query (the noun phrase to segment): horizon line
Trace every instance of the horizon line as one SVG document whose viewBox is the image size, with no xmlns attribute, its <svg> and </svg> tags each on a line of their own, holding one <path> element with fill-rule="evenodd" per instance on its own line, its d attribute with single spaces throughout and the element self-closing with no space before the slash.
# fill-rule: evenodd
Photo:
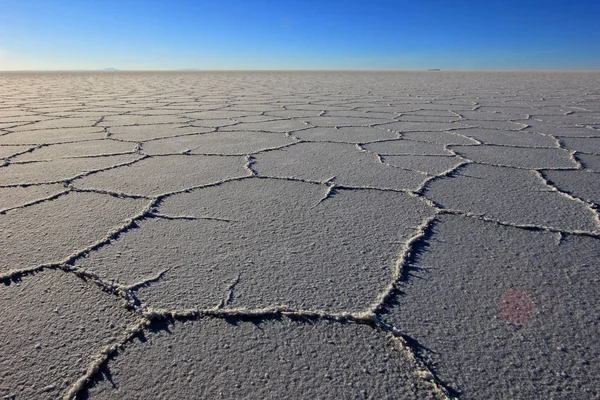
<svg viewBox="0 0 600 400">
<path fill-rule="evenodd" d="M 39 72 L 100 72 L 107 73 L 130 72 L 600 72 L 600 68 L 596 69 L 495 69 L 447 69 L 439 68 L 417 69 L 336 69 L 332 68 L 328 69 L 233 69 L 200 69 L 190 68 L 168 69 L 127 69 L 106 68 L 102 69 L 29 69 L 7 70 L 0 70 L 0 73 Z"/>
</svg>

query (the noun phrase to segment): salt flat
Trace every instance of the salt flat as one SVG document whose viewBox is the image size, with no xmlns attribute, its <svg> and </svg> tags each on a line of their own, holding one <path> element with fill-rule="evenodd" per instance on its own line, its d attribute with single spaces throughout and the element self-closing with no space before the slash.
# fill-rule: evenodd
<svg viewBox="0 0 600 400">
<path fill-rule="evenodd" d="M 0 354 L 0 396 L 5 399 L 58 398 L 166 398 L 589 399 L 600 398 L 600 217 L 600 72 L 551 73 L 432 72 L 212 72 L 0 73 L 0 280 Z"/>
</svg>

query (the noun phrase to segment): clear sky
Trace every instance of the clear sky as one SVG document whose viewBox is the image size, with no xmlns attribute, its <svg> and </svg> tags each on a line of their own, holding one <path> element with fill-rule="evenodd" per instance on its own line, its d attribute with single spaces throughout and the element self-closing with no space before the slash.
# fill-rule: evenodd
<svg viewBox="0 0 600 400">
<path fill-rule="evenodd" d="M 0 0 L 0 70 L 97 69 L 112 67 L 120 69 L 360 69 L 600 69 L 600 0 L 541 1 L 513 0 L 360 0 L 160 0 L 102 0 Z"/>
</svg>

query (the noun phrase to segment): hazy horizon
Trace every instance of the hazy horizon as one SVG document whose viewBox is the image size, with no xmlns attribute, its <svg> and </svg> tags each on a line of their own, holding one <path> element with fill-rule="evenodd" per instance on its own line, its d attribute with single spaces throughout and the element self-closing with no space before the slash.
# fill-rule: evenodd
<svg viewBox="0 0 600 400">
<path fill-rule="evenodd" d="M 380 1 L 374 4 L 358 1 L 299 2 L 231 1 L 227 3 L 177 1 L 166 4 L 158 1 L 132 2 L 105 1 L 99 4 L 87 4 L 71 0 L 43 3 L 31 1 L 0 0 L 0 71 L 59 71 L 116 69 L 141 71 L 206 70 L 424 70 L 434 68 L 445 70 L 600 70 L 600 28 L 595 20 L 600 11 L 600 4 L 586 1 L 571 1 L 567 9 L 561 4 L 536 0 L 523 3 L 511 0 L 494 5 L 467 0 L 450 4 L 431 1 Z"/>
<path fill-rule="evenodd" d="M 179 72 L 183 73 L 188 72 L 192 73 L 196 72 L 200 73 L 205 72 L 238 72 L 240 73 L 249 72 L 352 72 L 358 73 L 363 72 L 408 72 L 449 72 L 464 73 L 471 72 L 494 73 L 564 73 L 600 73 L 600 69 L 396 69 L 265 69 L 196 69 L 180 68 L 178 69 L 30 69 L 0 70 L 0 73 L 64 73 L 68 72 L 81 73 L 105 73 L 160 72 Z"/>
</svg>

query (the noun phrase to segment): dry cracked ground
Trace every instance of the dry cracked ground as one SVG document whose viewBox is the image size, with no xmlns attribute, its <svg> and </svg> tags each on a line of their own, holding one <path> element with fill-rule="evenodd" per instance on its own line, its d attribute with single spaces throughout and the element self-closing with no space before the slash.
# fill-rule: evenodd
<svg viewBox="0 0 600 400">
<path fill-rule="evenodd" d="M 0 280 L 0 397 L 4 399 L 88 398 L 93 399 L 205 398 L 548 399 L 600 399 L 599 289 L 600 269 L 600 73 L 206 73 L 73 73 L 0 74 Z"/>
</svg>

